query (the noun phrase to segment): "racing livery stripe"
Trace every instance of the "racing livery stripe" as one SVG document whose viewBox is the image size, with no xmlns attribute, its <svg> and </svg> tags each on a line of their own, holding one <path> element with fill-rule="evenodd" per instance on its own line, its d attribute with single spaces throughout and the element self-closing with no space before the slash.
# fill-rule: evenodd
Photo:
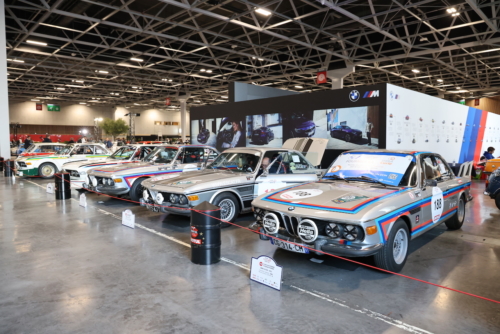
<svg viewBox="0 0 500 334">
<path fill-rule="evenodd" d="M 174 170 L 162 171 L 150 173 L 146 173 L 142 174 L 141 173 L 137 174 L 134 174 L 126 176 L 121 176 L 126 182 L 129 188 L 130 186 L 131 188 L 131 183 L 136 179 L 140 177 L 151 176 L 156 176 L 160 175 L 177 173 L 181 173 L 183 170 L 179 169 L 180 170 Z"/>
</svg>

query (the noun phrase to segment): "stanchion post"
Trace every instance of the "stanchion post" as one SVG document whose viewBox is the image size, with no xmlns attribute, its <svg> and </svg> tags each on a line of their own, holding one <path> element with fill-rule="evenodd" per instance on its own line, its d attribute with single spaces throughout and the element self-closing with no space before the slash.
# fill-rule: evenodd
<svg viewBox="0 0 500 334">
<path fill-rule="evenodd" d="M 13 160 L 9 160 L 5 161 L 4 175 L 5 177 L 9 177 L 15 175 L 14 173 L 15 167 L 15 161 Z"/>
<path fill-rule="evenodd" d="M 218 263 L 221 257 L 221 236 L 220 213 L 220 208 L 206 201 L 193 208 L 191 212 L 191 259 L 192 263 L 203 265 L 208 265 Z"/>
<path fill-rule="evenodd" d="M 0 172 L 3 172 L 4 170 L 4 158 L 2 157 L 0 157 Z"/>
<path fill-rule="evenodd" d="M 55 196 L 56 200 L 63 200 L 71 198 L 71 193 L 70 174 L 68 173 L 57 173 L 53 176 L 55 176 Z"/>
</svg>

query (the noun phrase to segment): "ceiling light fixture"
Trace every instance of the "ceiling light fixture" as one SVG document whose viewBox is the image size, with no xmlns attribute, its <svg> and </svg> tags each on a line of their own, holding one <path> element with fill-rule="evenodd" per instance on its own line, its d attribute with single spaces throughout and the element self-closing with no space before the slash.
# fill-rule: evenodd
<svg viewBox="0 0 500 334">
<path fill-rule="evenodd" d="M 108 72 L 109 71 L 99 70 L 95 72 L 106 74 L 110 73 Z"/>
<path fill-rule="evenodd" d="M 80 104 L 84 105 L 88 103 L 84 102 L 80 102 L 79 104 Z"/>
<path fill-rule="evenodd" d="M 207 70 L 206 73 L 212 73 L 212 70 Z"/>
<path fill-rule="evenodd" d="M 297 85 L 293 87 L 296 87 L 294 88 L 302 89 L 303 87 L 304 86 Z"/>
<path fill-rule="evenodd" d="M 437 79 L 437 82 L 443 82 L 443 79 Z"/>
<path fill-rule="evenodd" d="M 31 99 L 31 101 L 39 102 L 41 100 L 37 99 Z"/>
<path fill-rule="evenodd" d="M 58 87 L 55 89 L 60 90 L 64 90 L 66 89 L 62 87 Z"/>
<path fill-rule="evenodd" d="M 226 99 L 228 99 L 228 96 L 221 96 L 221 98 Z"/>
<path fill-rule="evenodd" d="M 135 86 L 130 87 L 133 89 L 137 89 L 139 87 Z"/>
<path fill-rule="evenodd" d="M 415 73 L 420 73 L 420 70 L 416 69 L 412 69 L 412 72 Z"/>
<path fill-rule="evenodd" d="M 143 62 L 145 60 L 138 58 L 132 58 L 134 57 L 130 58 L 130 60 L 139 62 Z"/>
<path fill-rule="evenodd" d="M 20 63 L 24 63 L 24 60 L 15 59 L 12 61 Z"/>
<path fill-rule="evenodd" d="M 201 72 L 205 72 L 206 70 L 207 69 L 202 69 L 204 68 L 200 69 Z"/>
<path fill-rule="evenodd" d="M 261 58 L 258 58 L 259 61 L 263 61 L 265 59 Z"/>
<path fill-rule="evenodd" d="M 262 15 L 267 16 L 271 15 L 271 12 L 265 9 L 261 8 L 256 8 L 255 11 L 256 12 Z"/>
<path fill-rule="evenodd" d="M 27 40 L 26 42 L 30 44 L 40 45 L 43 46 L 47 46 L 47 43 L 34 41 L 32 40 Z"/>
<path fill-rule="evenodd" d="M 456 8 L 451 7 L 453 8 L 449 8 L 448 7 L 447 12 L 451 14 L 456 12 L 457 11 Z"/>
</svg>

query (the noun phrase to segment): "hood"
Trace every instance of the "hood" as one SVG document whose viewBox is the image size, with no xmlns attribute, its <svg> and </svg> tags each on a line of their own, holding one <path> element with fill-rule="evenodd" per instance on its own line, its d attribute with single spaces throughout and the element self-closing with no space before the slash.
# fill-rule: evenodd
<svg viewBox="0 0 500 334">
<path fill-rule="evenodd" d="M 141 184 L 145 187 L 156 191 L 180 193 L 190 193 L 214 188 L 229 187 L 234 185 L 254 182 L 254 175 L 243 173 L 235 173 L 230 171 L 214 170 L 209 170 L 184 172 L 177 176 L 172 178 L 164 179 L 160 177 L 146 180 Z"/>
<path fill-rule="evenodd" d="M 141 168 L 146 167 L 152 166 L 152 164 L 144 162 L 140 162 L 138 163 L 132 163 L 124 165 L 124 164 L 115 165 L 107 167 L 105 166 L 102 168 L 97 167 L 91 171 L 91 173 L 96 174 L 100 174 L 106 176 L 113 174 L 119 173 L 123 174 L 127 174 L 136 172 L 136 170 Z M 170 165 L 166 165 L 164 166 L 168 166 Z"/>
<path fill-rule="evenodd" d="M 307 159 L 313 166 L 317 166 L 321 164 L 322 159 L 328 143 L 328 139 L 320 138 L 291 138 L 286 141 L 282 146 L 282 148 L 289 149 L 293 149 L 298 151 L 305 155 Z"/>
<path fill-rule="evenodd" d="M 335 181 L 333 182 L 314 182 L 284 189 L 280 191 L 261 195 L 254 200 L 252 205 L 274 211 L 287 212 L 304 216 L 314 217 L 322 219 L 332 219 L 332 214 L 340 220 L 370 220 L 385 214 L 410 202 L 411 198 L 408 194 L 412 189 L 389 187 L 385 188 L 366 183 L 347 184 Z M 399 201 L 403 204 L 398 205 Z"/>
<path fill-rule="evenodd" d="M 102 166 L 103 163 L 105 163 L 113 161 L 119 162 L 121 160 L 107 159 L 101 159 L 97 160 L 93 160 L 92 162 L 86 161 L 88 160 L 83 161 L 71 162 L 64 164 L 63 167 L 69 169 L 75 169 L 85 167 L 97 167 Z"/>
</svg>

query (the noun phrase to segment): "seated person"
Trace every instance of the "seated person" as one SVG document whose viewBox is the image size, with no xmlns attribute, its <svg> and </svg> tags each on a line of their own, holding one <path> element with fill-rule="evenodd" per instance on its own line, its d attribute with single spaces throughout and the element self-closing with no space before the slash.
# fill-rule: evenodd
<svg viewBox="0 0 500 334">
<path fill-rule="evenodd" d="M 266 170 L 270 163 L 270 158 L 268 157 L 264 157 L 262 161 L 261 165 L 259 169 L 257 177 L 258 176 L 260 176 Z"/>
<path fill-rule="evenodd" d="M 278 154 L 274 154 L 271 160 L 271 162 L 275 161 L 269 169 L 269 173 L 272 174 L 286 174 L 285 166 L 282 161 L 281 156 Z"/>
</svg>

